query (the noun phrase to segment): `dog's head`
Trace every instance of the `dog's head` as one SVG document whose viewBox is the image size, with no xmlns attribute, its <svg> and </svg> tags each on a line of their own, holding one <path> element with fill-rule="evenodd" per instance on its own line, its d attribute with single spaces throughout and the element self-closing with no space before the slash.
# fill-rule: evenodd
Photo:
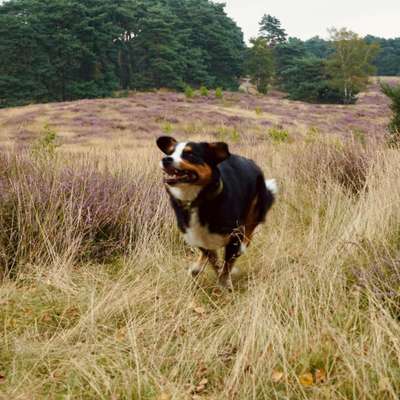
<svg viewBox="0 0 400 400">
<path fill-rule="evenodd" d="M 230 155 L 227 143 L 219 142 L 208 143 L 204 142 L 199 143 L 191 142 L 178 142 L 172 137 L 163 136 L 157 139 L 157 144 L 159 148 L 165 155 L 161 161 L 161 167 L 165 175 L 164 182 L 170 186 L 176 186 L 182 184 L 186 184 L 200 186 L 206 186 L 211 183 L 216 176 L 219 176 L 217 165 L 231 156 Z"/>
</svg>

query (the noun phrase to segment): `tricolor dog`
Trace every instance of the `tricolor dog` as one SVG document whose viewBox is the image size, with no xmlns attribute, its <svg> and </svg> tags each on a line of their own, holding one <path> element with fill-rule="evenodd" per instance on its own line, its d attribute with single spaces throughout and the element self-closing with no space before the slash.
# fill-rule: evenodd
<svg viewBox="0 0 400 400">
<path fill-rule="evenodd" d="M 231 287 L 230 273 L 235 261 L 244 251 L 249 244 L 256 227 L 265 220 L 266 215 L 274 201 L 277 190 L 275 180 L 265 181 L 263 172 L 252 160 L 230 153 L 227 144 L 222 142 L 209 143 L 177 142 L 174 138 L 164 136 L 157 139 L 158 148 L 165 154 L 161 161 L 161 167 L 164 172 L 164 182 L 176 215 L 178 226 L 188 244 L 201 250 L 201 257 L 190 269 L 191 276 L 196 277 L 209 261 L 217 274 L 221 285 Z M 224 262 L 219 269 L 216 250 L 225 247 Z"/>
</svg>

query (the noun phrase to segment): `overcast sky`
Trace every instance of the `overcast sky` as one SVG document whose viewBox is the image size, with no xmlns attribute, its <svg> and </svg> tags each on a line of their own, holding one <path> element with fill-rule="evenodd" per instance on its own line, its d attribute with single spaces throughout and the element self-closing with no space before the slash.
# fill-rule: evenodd
<svg viewBox="0 0 400 400">
<path fill-rule="evenodd" d="M 226 3 L 226 11 L 238 24 L 243 30 L 246 40 L 257 35 L 258 29 L 258 23 L 264 13 L 270 14 L 278 18 L 289 35 L 305 39 L 317 35 L 327 38 L 327 27 L 347 27 L 363 36 L 367 34 L 388 38 L 393 37 L 400 37 L 400 0 L 280 0 L 217 0 Z"/>
</svg>

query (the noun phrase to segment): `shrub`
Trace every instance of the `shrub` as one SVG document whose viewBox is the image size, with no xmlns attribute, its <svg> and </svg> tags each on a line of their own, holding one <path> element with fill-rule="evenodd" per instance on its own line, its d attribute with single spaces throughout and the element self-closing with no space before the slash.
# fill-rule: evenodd
<svg viewBox="0 0 400 400">
<path fill-rule="evenodd" d="M 163 133 L 167 134 L 171 134 L 173 130 L 173 125 L 169 122 L 167 121 L 163 123 L 162 128 Z"/>
<path fill-rule="evenodd" d="M 7 271 L 15 270 L 18 265 L 39 263 L 43 265 L 51 261 L 54 256 L 61 257 L 65 255 L 74 261 L 83 261 L 100 262 L 124 254 L 142 240 L 140 233 L 144 224 L 158 224 L 154 217 L 159 206 L 159 189 L 144 181 L 145 177 L 139 173 L 133 180 L 129 173 L 112 174 L 108 168 L 99 169 L 99 160 L 95 157 L 89 159 L 75 156 L 68 159 L 60 160 L 49 158 L 45 160 L 33 158 L 28 152 L 18 154 L 10 153 L 0 155 L 0 255 L 0 266 Z M 142 206 L 145 201 L 146 207 Z"/>
<path fill-rule="evenodd" d="M 256 115 L 261 116 L 263 113 L 263 111 L 261 107 L 256 107 L 255 110 Z"/>
<path fill-rule="evenodd" d="M 278 127 L 273 127 L 268 130 L 268 135 L 273 142 L 278 143 L 288 142 L 289 140 L 289 132 L 286 130 L 282 128 Z"/>
<path fill-rule="evenodd" d="M 193 98 L 195 96 L 195 92 L 193 88 L 190 86 L 186 86 L 185 89 L 184 93 L 185 93 L 186 98 Z"/>
<path fill-rule="evenodd" d="M 313 143 L 319 140 L 320 136 L 320 132 L 318 128 L 316 127 L 310 127 L 307 131 L 304 139 L 306 143 Z"/>
<path fill-rule="evenodd" d="M 206 97 L 209 95 L 209 91 L 207 87 L 203 86 L 201 86 L 200 89 L 200 95 Z"/>
<path fill-rule="evenodd" d="M 299 151 L 295 158 L 295 165 L 297 169 L 303 173 L 306 180 L 311 180 L 314 186 L 320 182 L 325 183 L 331 179 L 350 192 L 357 194 L 365 188 L 369 170 L 373 160 L 370 150 L 359 143 L 353 142 L 337 142 L 320 141 L 310 143 L 301 151 Z"/>
<path fill-rule="evenodd" d="M 382 92 L 392 101 L 390 107 L 392 111 L 393 115 L 388 127 L 389 131 L 388 142 L 389 145 L 399 147 L 400 145 L 400 85 L 392 86 L 386 83 L 380 83 Z"/>
<path fill-rule="evenodd" d="M 223 89 L 221 87 L 217 87 L 219 88 L 216 88 L 215 93 L 216 98 L 221 99 L 223 98 Z"/>
<path fill-rule="evenodd" d="M 32 148 L 32 152 L 34 156 L 39 157 L 45 157 L 47 156 L 54 157 L 56 148 L 60 146 L 57 142 L 57 132 L 53 129 L 47 124 L 46 124 L 39 138 L 33 143 Z"/>
</svg>

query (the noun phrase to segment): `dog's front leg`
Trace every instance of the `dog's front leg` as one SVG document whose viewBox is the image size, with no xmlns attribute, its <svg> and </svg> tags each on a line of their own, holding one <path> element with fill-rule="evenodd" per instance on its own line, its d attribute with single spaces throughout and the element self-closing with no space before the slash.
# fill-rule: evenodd
<svg viewBox="0 0 400 400">
<path fill-rule="evenodd" d="M 234 236 L 225 248 L 225 256 L 223 266 L 219 274 L 219 281 L 220 285 L 229 289 L 230 291 L 233 288 L 231 278 L 231 272 L 233 267 L 236 260 L 241 254 L 241 242 L 240 237 Z"/>
<path fill-rule="evenodd" d="M 201 253 L 199 259 L 189 268 L 189 272 L 192 277 L 194 278 L 198 276 L 203 270 L 206 266 L 209 261 L 214 270 L 218 273 L 217 256 L 216 252 L 212 250 L 208 250 L 206 249 L 200 248 Z"/>
</svg>

